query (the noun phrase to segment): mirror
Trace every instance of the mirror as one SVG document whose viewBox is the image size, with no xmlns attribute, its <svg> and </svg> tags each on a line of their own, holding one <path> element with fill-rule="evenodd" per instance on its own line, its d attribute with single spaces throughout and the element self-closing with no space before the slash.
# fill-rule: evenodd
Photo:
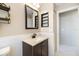
<svg viewBox="0 0 79 59">
<path fill-rule="evenodd" d="M 38 11 L 37 11 L 26 5 L 25 6 L 25 28 L 28 29 L 38 29 Z"/>
</svg>

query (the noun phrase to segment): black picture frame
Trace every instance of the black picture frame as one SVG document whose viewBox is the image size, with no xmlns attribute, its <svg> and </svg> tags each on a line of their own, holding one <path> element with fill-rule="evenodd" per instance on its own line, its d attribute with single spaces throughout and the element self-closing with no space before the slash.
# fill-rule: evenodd
<svg viewBox="0 0 79 59">
<path fill-rule="evenodd" d="M 41 27 L 49 27 L 49 16 L 48 12 L 41 14 Z"/>
</svg>

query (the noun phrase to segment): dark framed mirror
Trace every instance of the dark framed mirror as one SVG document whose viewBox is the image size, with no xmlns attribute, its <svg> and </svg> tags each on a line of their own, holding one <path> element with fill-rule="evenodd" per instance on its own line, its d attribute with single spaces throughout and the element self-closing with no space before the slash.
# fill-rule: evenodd
<svg viewBox="0 0 79 59">
<path fill-rule="evenodd" d="M 28 29 L 38 29 L 39 18 L 38 17 L 38 11 L 34 9 L 27 5 L 25 5 L 25 28 Z"/>
</svg>

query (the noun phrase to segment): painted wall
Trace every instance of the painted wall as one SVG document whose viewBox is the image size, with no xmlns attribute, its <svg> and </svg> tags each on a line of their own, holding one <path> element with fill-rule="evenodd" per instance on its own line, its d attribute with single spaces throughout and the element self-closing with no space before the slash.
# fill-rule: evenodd
<svg viewBox="0 0 79 59">
<path fill-rule="evenodd" d="M 54 38 L 53 25 L 53 7 L 54 7 L 52 3 L 44 3 L 40 4 L 39 12 L 40 16 L 40 24 L 39 22 L 40 26 L 40 31 L 42 34 L 43 35 L 50 38 L 48 40 L 49 42 L 49 55 L 52 56 L 54 55 Z M 49 13 L 49 27 L 41 27 L 41 14 L 47 12 Z"/>
<path fill-rule="evenodd" d="M 0 40 L 0 49 L 1 49 L 8 46 L 11 48 L 9 55 L 12 56 L 22 56 L 22 41 L 23 39 L 27 39 L 27 36 L 30 36 L 30 34 L 26 35 L 27 34 L 22 34 L 20 35 L 9 36 L 1 37 Z"/>
<path fill-rule="evenodd" d="M 10 15 L 11 23 L 9 24 L 0 24 L 0 36 L 9 36 L 10 35 L 11 36 L 12 35 L 25 34 L 36 32 L 40 31 L 36 29 L 37 30 L 33 29 L 35 30 L 30 29 L 30 30 L 25 29 L 25 13 L 24 4 L 22 3 L 11 3 L 6 5 L 10 5 L 11 10 L 10 11 Z"/>
<path fill-rule="evenodd" d="M 21 42 L 20 38 L 16 37 L 17 38 L 13 37 L 3 37 L 5 38 L 0 38 L 0 49 L 1 49 L 8 46 L 11 48 L 9 55 L 12 56 L 21 56 L 22 54 L 22 40 Z"/>
</svg>

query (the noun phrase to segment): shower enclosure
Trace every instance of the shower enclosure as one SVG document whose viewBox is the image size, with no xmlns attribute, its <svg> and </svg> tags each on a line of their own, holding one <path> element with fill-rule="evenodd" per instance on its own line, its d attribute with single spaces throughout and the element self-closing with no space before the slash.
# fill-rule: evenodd
<svg viewBox="0 0 79 59">
<path fill-rule="evenodd" d="M 79 7 L 77 6 L 67 9 L 57 12 L 57 55 L 71 56 L 74 55 L 72 56 L 77 56 L 78 55 L 79 57 Z"/>
</svg>

